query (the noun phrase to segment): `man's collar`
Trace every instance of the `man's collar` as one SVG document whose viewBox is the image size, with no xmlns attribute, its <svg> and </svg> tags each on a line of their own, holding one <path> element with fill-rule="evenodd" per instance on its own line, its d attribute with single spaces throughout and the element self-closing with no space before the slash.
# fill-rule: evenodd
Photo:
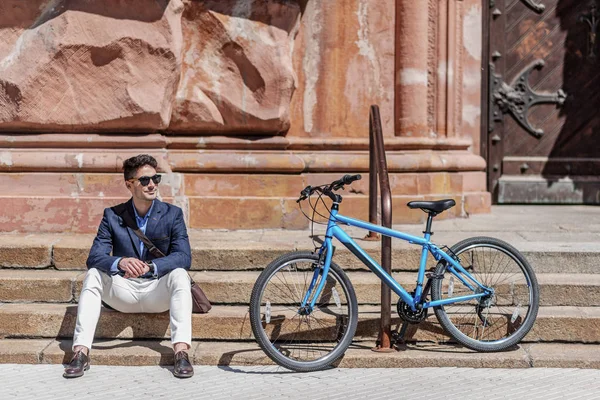
<svg viewBox="0 0 600 400">
<path fill-rule="evenodd" d="M 143 218 L 138 215 L 135 205 L 133 204 L 132 203 L 135 217 L 137 219 L 147 220 L 149 217 L 153 209 L 155 202 L 155 200 L 153 200 L 153 201 L 150 208 L 146 214 Z"/>
</svg>

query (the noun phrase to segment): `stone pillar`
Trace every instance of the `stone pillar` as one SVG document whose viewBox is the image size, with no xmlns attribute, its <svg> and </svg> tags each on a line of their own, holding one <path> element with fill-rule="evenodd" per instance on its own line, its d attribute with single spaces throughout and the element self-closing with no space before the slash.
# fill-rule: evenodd
<svg viewBox="0 0 600 400">
<path fill-rule="evenodd" d="M 461 73 L 457 39 L 459 27 L 457 23 L 457 0 L 441 0 L 438 2 L 437 19 L 437 62 L 435 66 L 437 73 L 436 96 L 436 120 L 435 125 L 436 133 L 440 136 L 452 137 L 456 135 L 458 129 L 457 122 L 457 106 L 461 101 L 458 90 Z"/>
<path fill-rule="evenodd" d="M 421 137 L 429 135 L 428 117 L 428 8 L 425 2 L 412 0 L 396 0 L 396 19 L 395 90 L 395 132 L 397 136 Z"/>
<path fill-rule="evenodd" d="M 436 72 L 436 80 L 435 91 L 436 99 L 435 130 L 438 136 L 445 136 L 450 137 L 454 136 L 457 130 L 456 119 L 457 102 L 460 102 L 460 98 L 457 93 L 457 81 L 460 76 L 460 61 L 457 56 L 457 30 L 459 27 L 457 24 L 457 7 L 456 0 L 439 0 L 437 3 L 437 10 L 431 10 L 437 15 L 436 34 L 437 58 L 433 67 Z"/>
</svg>

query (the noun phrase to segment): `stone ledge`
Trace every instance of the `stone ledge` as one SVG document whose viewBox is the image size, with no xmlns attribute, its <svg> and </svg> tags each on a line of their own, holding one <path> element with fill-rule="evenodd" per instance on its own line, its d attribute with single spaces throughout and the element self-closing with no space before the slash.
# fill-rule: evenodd
<svg viewBox="0 0 600 400">
<path fill-rule="evenodd" d="M 542 343 L 537 343 L 523 346 L 525 350 L 529 355 L 533 367 L 556 368 L 589 368 L 600 369 L 600 345 L 592 344 L 586 344 Z"/>
<path fill-rule="evenodd" d="M 375 345 L 371 341 L 353 344 L 336 366 L 344 368 L 410 368 L 443 367 L 492 368 L 600 368 L 600 345 L 564 344 L 525 344 L 513 351 L 497 353 L 478 353 L 452 346 L 423 343 L 410 344 L 399 351 L 388 353 L 377 353 L 370 350 Z M 143 341 L 111 340 L 95 342 L 92 351 L 92 365 L 127 365 L 131 366 L 154 365 L 171 365 L 173 357 L 170 341 Z M 233 366 L 242 371 L 244 366 L 273 365 L 273 363 L 254 342 L 202 342 L 194 341 L 190 352 L 192 361 L 196 365 L 210 365 Z M 45 363 L 52 364 L 62 364 L 68 362 L 72 354 L 70 340 L 60 340 L 6 339 L 0 341 L 0 363 L 31 364 Z"/>
<path fill-rule="evenodd" d="M 10 133 L 4 133 L 0 135 L 0 148 L 7 148 L 14 149 L 23 148 L 78 149 L 83 149 L 88 148 L 95 149 L 99 148 L 110 149 L 121 149 L 125 150 L 133 148 L 160 149 L 165 148 L 170 139 L 167 136 L 159 134 L 131 135 L 122 134 L 118 135 L 107 135 L 91 133 L 54 133 L 18 135 L 13 135 Z"/>
<path fill-rule="evenodd" d="M 149 153 L 157 159 L 160 171 L 171 172 L 209 172 L 246 173 L 251 172 L 270 173 L 335 172 L 369 172 L 369 151 L 312 151 L 298 150 L 290 151 L 238 150 L 234 151 L 220 150 L 191 150 L 165 149 L 127 148 L 117 153 L 98 148 L 65 149 L 25 148 L 7 148 L 2 151 L 3 161 L 0 165 L 0 172 L 102 172 L 121 172 L 123 160 L 141 153 Z M 389 172 L 418 173 L 433 172 L 469 172 L 485 170 L 485 160 L 479 156 L 465 150 L 452 151 L 407 150 L 403 151 L 389 151 L 386 155 Z"/>
<path fill-rule="evenodd" d="M 348 138 L 344 137 L 332 138 L 325 138 L 313 137 L 309 138 L 289 136 L 283 137 L 279 136 L 260 138 L 253 140 L 221 136 L 209 136 L 199 139 L 194 137 L 176 136 L 167 137 L 168 149 L 214 149 L 247 150 L 255 149 L 270 150 L 324 150 L 328 151 L 337 150 L 369 150 L 369 138 Z M 412 150 L 468 150 L 473 143 L 471 139 L 450 138 L 406 137 L 384 137 L 385 151 Z"/>
<path fill-rule="evenodd" d="M 198 230 L 190 229 L 189 234 L 192 247 L 192 270 L 238 271 L 262 269 L 280 255 L 296 250 L 314 251 L 309 230 L 251 230 Z M 483 228 L 471 231 L 458 229 L 453 226 L 469 221 L 446 220 L 439 222 L 433 238 L 438 245 L 445 244 L 451 245 L 471 236 L 493 236 L 509 242 L 523 253 L 538 274 L 551 273 L 600 274 L 600 248 L 596 242 L 583 242 L 589 233 L 570 233 L 565 241 L 561 241 L 561 236 L 546 232 L 519 234 L 508 230 L 488 231 Z M 54 264 L 58 270 L 86 270 L 85 264 L 94 234 L 43 234 L 37 235 L 15 234 L 0 234 L 0 267 L 33 268 L 45 268 Z M 420 248 L 395 239 L 392 243 L 392 268 L 396 271 L 415 271 L 419 264 Z M 346 249 L 338 244 L 334 261 L 347 270 L 368 270 Z M 346 231 L 375 259 L 379 261 L 380 241 L 361 241 L 367 231 L 350 228 Z M 403 225 L 394 227 L 417 236 L 421 235 L 422 225 Z M 40 248 L 32 244 L 29 238 L 39 237 Z M 430 256 L 428 260 L 428 268 L 436 266 Z M 316 229 L 315 234 L 320 237 L 322 233 Z M 52 251 L 53 260 L 49 259 Z"/>
<path fill-rule="evenodd" d="M 67 303 L 78 300 L 86 271 L 25 270 L 0 270 L 0 302 L 18 303 L 23 302 L 48 302 Z M 545 306 L 574 306 L 587 307 L 600 306 L 600 274 L 539 274 L 537 278 L 540 286 L 540 305 Z M 250 298 L 252 289 L 261 271 L 192 271 L 191 276 L 202 288 L 213 304 L 247 304 Z M 356 292 L 359 304 L 379 304 L 381 283 L 375 274 L 364 271 L 348 271 L 347 274 Z M 414 288 L 416 276 L 414 272 L 397 272 L 392 275 L 407 290 Z M 392 292 L 393 310 L 398 297 Z"/>
<path fill-rule="evenodd" d="M 8 133 L 0 136 L 0 148 L 16 149 L 20 148 L 79 149 L 93 148 L 116 149 L 144 148 L 151 149 L 210 149 L 235 150 L 369 150 L 369 139 L 340 137 L 336 138 L 322 138 L 316 137 L 308 138 L 289 136 L 258 137 L 253 140 L 228 136 L 204 136 L 200 138 L 196 137 L 167 135 L 155 133 L 133 136 L 125 134 L 116 136 L 110 136 L 92 133 L 57 133 L 18 135 L 12 135 Z M 471 139 L 449 138 L 407 137 L 384 137 L 385 146 L 387 151 L 410 150 L 468 150 L 473 143 Z"/>
<path fill-rule="evenodd" d="M 6 304 L 0 307 L 0 337 L 11 338 L 69 338 L 73 335 L 77 307 L 73 304 Z M 582 343 L 600 343 L 600 309 L 596 307 L 541 307 L 536 323 L 524 340 L 531 342 L 545 342 L 558 341 Z M 168 313 L 152 314 L 124 314 L 103 309 L 96 333 L 97 339 L 166 339 L 170 337 Z M 199 340 L 252 340 L 252 335 L 247 306 L 216 306 L 207 314 L 194 314 L 192 320 L 193 338 Z M 408 341 L 429 341 L 439 343 L 447 342 L 448 338 L 434 316 L 430 315 L 428 319 L 418 326 L 410 326 L 406 337 Z M 379 330 L 379 306 L 360 306 L 359 311 L 359 321 L 354 340 L 374 340 Z M 394 326 L 400 322 L 399 318 L 392 316 L 392 322 Z M 321 335 L 313 332 L 309 335 Z"/>
</svg>

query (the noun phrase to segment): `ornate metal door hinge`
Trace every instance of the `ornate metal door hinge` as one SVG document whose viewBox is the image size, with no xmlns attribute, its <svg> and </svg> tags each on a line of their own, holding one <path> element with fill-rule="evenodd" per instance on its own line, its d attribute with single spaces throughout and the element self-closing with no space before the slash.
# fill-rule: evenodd
<svg viewBox="0 0 600 400">
<path fill-rule="evenodd" d="M 528 120 L 528 111 L 534 106 L 541 103 L 555 103 L 559 106 L 563 105 L 567 95 L 560 88 L 555 94 L 547 93 L 537 93 L 533 91 L 529 83 L 529 75 L 534 68 L 540 69 L 545 65 L 544 61 L 540 59 L 535 61 L 523 69 L 521 73 L 516 77 L 510 85 L 504 82 L 502 76 L 494 73 L 495 69 L 493 64 L 490 62 L 489 101 L 489 131 L 492 132 L 494 128 L 494 122 L 503 120 L 503 114 L 510 113 L 515 120 L 529 133 L 538 138 L 544 134 L 543 130 L 534 128 Z"/>
<path fill-rule="evenodd" d="M 533 0 L 520 0 L 526 5 L 533 10 L 541 14 L 545 9 L 546 8 L 544 4 L 536 3 L 533 2 Z"/>
<path fill-rule="evenodd" d="M 534 3 L 533 0 L 521 0 L 525 5 L 534 11 L 540 14 L 543 13 L 546 8 L 547 7 L 543 4 L 539 3 Z M 489 8 L 492 9 L 496 7 L 496 1 L 494 0 L 490 0 L 489 4 Z M 497 8 L 493 14 L 495 16 L 501 15 L 503 13 L 498 9 Z"/>
<path fill-rule="evenodd" d="M 587 57 L 589 61 L 595 61 L 596 57 L 596 47 L 597 29 L 600 18 L 600 14 L 598 11 L 595 1 L 591 1 L 589 8 L 589 11 L 580 15 L 578 19 L 580 23 L 584 22 L 588 24 L 589 28 L 588 36 L 587 51 Z"/>
</svg>

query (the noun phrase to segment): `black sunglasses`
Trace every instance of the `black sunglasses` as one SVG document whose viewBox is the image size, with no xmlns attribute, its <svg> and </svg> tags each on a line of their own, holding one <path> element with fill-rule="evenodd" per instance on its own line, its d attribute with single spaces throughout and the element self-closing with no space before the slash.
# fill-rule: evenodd
<svg viewBox="0 0 600 400">
<path fill-rule="evenodd" d="M 154 184 L 159 184 L 161 180 L 161 175 L 157 174 L 153 175 L 155 176 L 150 177 L 146 176 L 142 176 L 142 177 L 136 179 L 136 178 L 129 179 L 128 181 L 133 181 L 138 180 L 142 186 L 146 187 L 149 183 L 151 179 L 152 180 Z"/>
</svg>

